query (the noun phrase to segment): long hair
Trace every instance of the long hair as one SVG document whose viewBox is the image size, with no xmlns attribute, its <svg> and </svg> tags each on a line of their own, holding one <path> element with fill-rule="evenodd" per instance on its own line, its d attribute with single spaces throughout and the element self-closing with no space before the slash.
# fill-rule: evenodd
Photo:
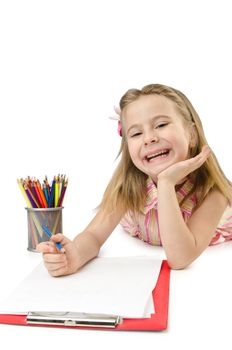
<svg viewBox="0 0 232 350">
<path fill-rule="evenodd" d="M 148 176 L 139 170 L 133 163 L 131 159 L 125 134 L 122 129 L 122 137 L 120 149 L 118 155 L 122 157 L 105 191 L 100 207 L 104 209 L 108 212 L 114 211 L 119 201 L 125 211 L 130 210 L 134 212 L 142 212 L 146 201 L 146 183 Z M 123 111 L 126 106 L 135 101 L 140 97 L 153 94 L 163 96 L 172 101 L 183 118 L 185 122 L 194 125 L 196 141 L 194 147 L 190 149 L 189 154 L 190 158 L 196 156 L 207 143 L 200 118 L 189 100 L 183 93 L 171 87 L 159 84 L 150 84 L 145 86 L 141 89 L 130 89 L 123 95 L 120 101 L 121 115 L 121 122 L 123 126 Z M 184 203 L 187 198 L 193 193 L 197 193 L 197 205 L 195 209 L 200 206 L 204 199 L 211 189 L 216 189 L 220 191 L 227 200 L 231 204 L 232 187 L 231 183 L 224 174 L 215 156 L 212 152 L 211 154 L 201 167 L 195 170 L 190 176 L 193 181 L 193 186 L 189 194 L 182 201 L 180 205 Z"/>
</svg>

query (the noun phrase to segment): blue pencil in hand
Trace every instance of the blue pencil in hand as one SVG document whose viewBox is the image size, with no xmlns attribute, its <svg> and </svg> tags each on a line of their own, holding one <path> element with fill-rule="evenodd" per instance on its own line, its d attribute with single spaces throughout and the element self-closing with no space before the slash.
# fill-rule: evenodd
<svg viewBox="0 0 232 350">
<path fill-rule="evenodd" d="M 52 237 L 52 233 L 47 226 L 43 225 L 42 226 L 42 227 L 46 235 L 50 238 Z M 61 243 L 53 242 L 60 251 L 63 247 Z"/>
</svg>

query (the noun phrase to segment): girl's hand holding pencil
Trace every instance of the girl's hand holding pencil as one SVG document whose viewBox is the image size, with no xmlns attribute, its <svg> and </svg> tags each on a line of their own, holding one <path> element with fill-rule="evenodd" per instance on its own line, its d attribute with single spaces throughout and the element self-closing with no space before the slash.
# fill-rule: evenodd
<svg viewBox="0 0 232 350">
<path fill-rule="evenodd" d="M 44 263 L 48 271 L 53 277 L 57 277 L 61 275 L 68 275 L 73 273 L 77 271 L 80 266 L 80 258 L 77 247 L 74 242 L 70 240 L 62 234 L 57 234 L 52 236 L 49 242 L 43 242 L 37 245 L 37 250 L 43 254 Z M 62 248 L 60 250 L 56 245 L 57 243 L 62 245 Z"/>
</svg>

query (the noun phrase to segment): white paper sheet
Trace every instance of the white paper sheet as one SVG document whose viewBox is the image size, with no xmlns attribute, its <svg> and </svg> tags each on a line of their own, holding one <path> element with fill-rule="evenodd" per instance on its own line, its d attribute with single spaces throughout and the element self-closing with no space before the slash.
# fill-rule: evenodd
<svg viewBox="0 0 232 350">
<path fill-rule="evenodd" d="M 75 274 L 56 278 L 50 276 L 42 263 L 31 272 L 26 278 L 0 306 L 1 313 L 26 313 L 29 311 L 49 311 L 58 312 L 64 311 L 112 314 L 128 317 L 138 318 L 143 317 L 149 317 L 150 313 L 154 313 L 154 308 L 151 301 L 151 293 L 155 286 L 160 270 L 162 260 L 151 257 L 99 257 L 94 259 Z"/>
</svg>

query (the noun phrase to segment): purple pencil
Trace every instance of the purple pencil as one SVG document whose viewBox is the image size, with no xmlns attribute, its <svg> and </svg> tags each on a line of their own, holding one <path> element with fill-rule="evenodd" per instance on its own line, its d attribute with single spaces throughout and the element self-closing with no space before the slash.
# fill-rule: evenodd
<svg viewBox="0 0 232 350">
<path fill-rule="evenodd" d="M 58 201 L 58 207 L 61 207 L 62 205 L 62 204 L 64 197 L 67 186 L 67 181 L 64 185 L 64 187 L 62 189 L 61 194 Z"/>
<path fill-rule="evenodd" d="M 33 208 L 37 208 L 37 206 L 32 197 L 26 185 L 25 186 L 25 191 L 27 195 L 29 200 L 31 203 Z"/>
</svg>

